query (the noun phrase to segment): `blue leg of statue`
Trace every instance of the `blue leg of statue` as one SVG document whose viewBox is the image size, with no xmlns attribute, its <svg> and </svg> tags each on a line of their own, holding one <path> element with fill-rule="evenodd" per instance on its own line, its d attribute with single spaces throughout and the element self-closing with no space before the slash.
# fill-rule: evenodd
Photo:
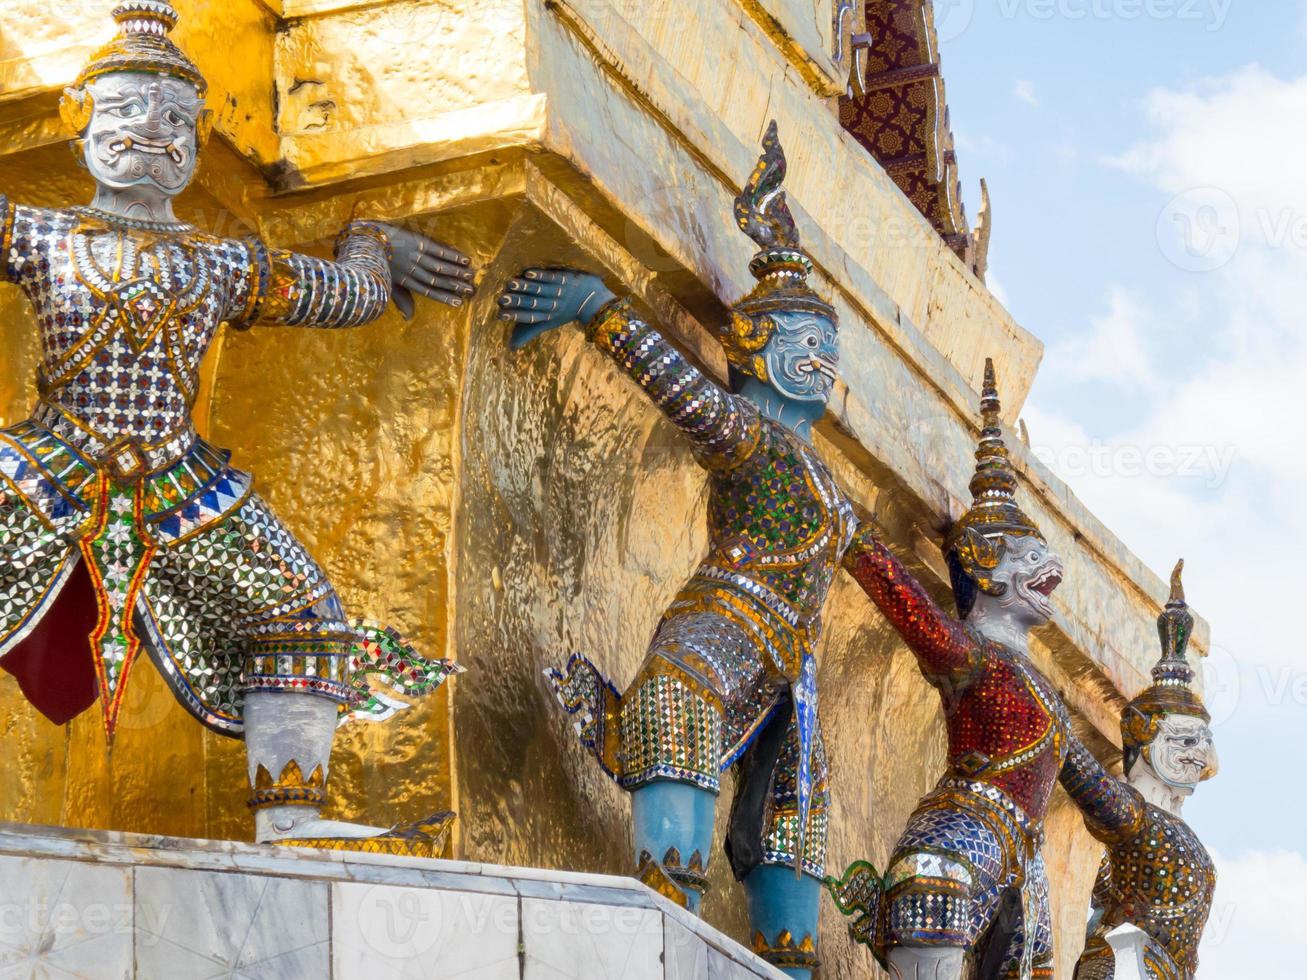
<svg viewBox="0 0 1307 980">
<path fill-rule="evenodd" d="M 810 875 L 797 876 L 792 866 L 762 865 L 751 871 L 744 881 L 752 930 L 770 938 L 787 931 L 798 941 L 806 936 L 817 937 L 822 884 Z M 798 980 L 811 980 L 812 969 L 804 967 L 781 967 L 783 973 Z"/>
<path fill-rule="evenodd" d="M 649 858 L 665 865 L 670 875 L 686 897 L 689 910 L 698 915 L 702 896 L 702 888 L 686 887 L 684 880 L 678 880 L 677 866 L 688 866 L 696 853 L 700 856 L 702 867 L 706 867 L 712 844 L 717 796 L 714 792 L 689 784 L 665 780 L 659 780 L 632 791 L 634 846 L 638 866 Z M 667 856 L 674 849 L 681 860 L 666 861 Z"/>
</svg>

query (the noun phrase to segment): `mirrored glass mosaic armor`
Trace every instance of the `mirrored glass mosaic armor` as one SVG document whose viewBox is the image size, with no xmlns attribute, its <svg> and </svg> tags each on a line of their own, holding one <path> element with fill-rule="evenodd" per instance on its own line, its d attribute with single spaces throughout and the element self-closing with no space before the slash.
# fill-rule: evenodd
<svg viewBox="0 0 1307 980">
<path fill-rule="evenodd" d="M 981 405 L 983 428 L 971 490 L 974 504 L 949 532 L 944 545 L 961 619 L 946 614 L 865 523 L 843 560 L 916 656 L 923 675 L 941 693 L 948 736 L 948 769 L 933 791 L 918 804 L 883 873 L 861 861 L 829 884 L 841 910 L 855 917 L 854 935 L 900 975 L 954 980 L 965 975 L 1010 978 L 1053 977 L 1053 955 L 1047 878 L 1041 854 L 1043 820 L 1068 749 L 1069 718 L 1058 693 L 1027 658 L 1027 631 L 1050 616 L 1049 596 L 1062 579 L 1061 563 L 1015 500 L 1016 480 L 1003 439 L 993 364 L 987 361 Z"/>
<path fill-rule="evenodd" d="M 1074 741 L 1060 781 L 1082 811 L 1088 831 L 1107 848 L 1094 888 L 1086 946 L 1077 964 L 1074 980 L 1112 980 L 1122 974 L 1117 965 L 1121 956 L 1128 956 L 1145 980 L 1194 980 L 1198 964 L 1198 948 L 1212 905 L 1217 878 L 1211 856 L 1179 812 L 1200 781 L 1214 776 L 1217 766 L 1208 713 L 1191 686 L 1194 674 L 1184 655 L 1193 626 L 1180 581 L 1182 562 L 1173 574 L 1171 596 L 1158 621 L 1163 655 L 1152 671 L 1153 683 L 1126 706 L 1121 723 L 1127 780 L 1112 777 L 1079 741 Z M 1138 930 L 1134 943 L 1119 942 L 1123 925 Z"/>
<path fill-rule="evenodd" d="M 151 658 L 184 708 L 213 731 L 246 740 L 258 838 L 377 836 L 379 829 L 316 820 L 326 792 L 332 735 L 341 717 L 385 717 L 404 703 L 383 690 L 417 695 L 435 689 L 456 666 L 422 658 L 393 631 L 351 622 L 321 568 L 254 490 L 251 476 L 230 466 L 230 453 L 204 442 L 191 423 L 202 360 L 221 324 L 343 328 L 368 323 L 383 314 L 395 290 L 409 287 L 413 247 L 467 265 L 457 253 L 389 226 L 356 221 L 340 233 L 333 262 L 271 248 L 257 238 L 220 239 L 175 219 L 171 201 L 190 181 L 210 123 L 201 73 L 169 38 L 178 16 L 163 0 L 130 0 L 113 10 L 120 34 L 98 53 L 64 97 L 63 112 L 97 188 L 93 206 L 50 209 L 21 206 L 0 196 L 0 279 L 21 289 L 31 301 L 41 348 L 37 406 L 29 418 L 0 432 L 0 666 L 15 676 L 31 704 L 57 724 L 99 705 L 110 742 L 141 653 Z M 445 301 L 471 291 L 461 270 L 442 293 L 420 290 Z"/>
<path fill-rule="evenodd" d="M 764 141 L 764 154 L 735 206 L 739 227 L 762 248 L 750 265 L 759 285 L 735 307 L 722 336 L 733 376 L 729 392 L 704 375 L 624 300 L 618 300 L 595 275 L 538 268 L 509 283 L 501 301 L 518 345 L 542 331 L 579 319 L 591 341 L 632 378 L 687 439 L 709 478 L 709 552 L 666 610 L 639 671 L 623 692 L 580 653 L 548 677 L 583 739 L 608 773 L 633 797 L 634 849 L 640 878 L 694 910 L 705 890 L 721 771 L 737 766 L 737 786 L 725 848 L 748 897 L 756 952 L 795 977 L 807 977 L 817 962 L 815 939 L 827 831 L 828 770 L 818 718 L 815 651 L 825 597 L 856 526 L 852 508 L 809 441 L 811 423 L 823 413 L 838 359 L 835 312 L 805 285 L 812 263 L 802 251 L 781 187 L 786 166 L 773 123 Z"/>
</svg>

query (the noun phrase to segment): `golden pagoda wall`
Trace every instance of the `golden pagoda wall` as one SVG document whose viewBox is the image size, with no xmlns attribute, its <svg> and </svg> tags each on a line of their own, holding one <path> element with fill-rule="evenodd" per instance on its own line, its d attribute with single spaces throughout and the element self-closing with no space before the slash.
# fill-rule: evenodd
<svg viewBox="0 0 1307 980">
<path fill-rule="evenodd" d="M 260 491 L 331 572 L 351 613 L 396 624 L 429 652 L 457 657 L 469 670 L 431 700 L 382 726 L 348 729 L 333 760 L 341 810 L 371 822 L 415 818 L 452 805 L 461 813 L 452 853 L 476 861 L 629 872 L 627 800 L 585 756 L 545 689 L 542 670 L 579 648 L 621 682 L 630 677 L 662 608 L 704 548 L 704 479 L 671 431 L 605 360 L 567 330 L 513 356 L 493 312 L 493 286 L 527 263 L 576 264 L 607 274 L 710 371 L 723 367 L 709 328 L 748 284 L 749 243 L 734 228 L 729 201 L 752 166 L 766 120 L 777 117 L 790 158 L 789 199 L 840 317 L 844 378 L 820 431 L 822 452 L 940 599 L 948 595 L 935 542 L 965 498 L 975 439 L 973 386 L 986 353 L 998 360 L 1009 418 L 1016 418 L 1042 350 L 950 253 L 880 169 L 841 129 L 828 100 L 842 88 L 827 0 L 394 0 L 181 0 L 183 41 L 210 75 L 219 128 L 181 215 L 224 235 L 248 225 L 276 245 L 322 250 L 350 216 L 414 221 L 485 267 L 482 295 L 461 313 L 424 304 L 411 324 L 393 314 L 360 331 L 259 330 L 224 336 L 208 361 L 200 429 L 256 475 Z M 110 757 L 93 713 L 60 730 L 37 716 L 0 672 L 0 726 L 9 756 L 0 776 L 0 818 L 184 835 L 249 837 L 241 744 L 199 731 L 142 659 L 123 730 Z M 831 868 L 859 856 L 883 862 L 911 807 L 942 766 L 939 704 L 895 636 L 852 583 L 841 578 L 831 596 L 819 668 L 836 797 L 830 846 Z M 1106 757 L 1123 691 L 1133 693 L 1156 646 L 1150 628 L 1165 588 L 1013 439 L 1028 506 L 1068 565 L 1068 580 L 1035 653 Z M 56 95 L 106 29 L 108 1 L 82 0 L 61 12 L 37 0 L 6 0 L 0 39 L 0 192 L 33 205 L 82 201 L 89 193 L 54 119 Z M 1063 971 L 1074 959 L 1098 852 L 1060 795 L 1047 843 Z M 29 411 L 36 358 L 26 301 L 0 285 L 0 424 Z M 822 916 L 826 979 L 866 976 L 871 964 L 827 907 Z M 743 897 L 718 857 L 708 919 L 744 939 Z"/>
</svg>

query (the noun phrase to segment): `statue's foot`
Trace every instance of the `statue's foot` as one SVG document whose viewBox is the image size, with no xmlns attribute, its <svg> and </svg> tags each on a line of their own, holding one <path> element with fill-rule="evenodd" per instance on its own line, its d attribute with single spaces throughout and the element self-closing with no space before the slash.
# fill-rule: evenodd
<svg viewBox="0 0 1307 980">
<path fill-rule="evenodd" d="M 443 812 L 414 823 L 387 829 L 339 821 L 325 820 L 315 817 L 297 822 L 292 828 L 266 841 L 278 845 L 334 850 L 343 850 L 426 858 L 443 857 L 448 836 L 455 819 L 455 813 Z"/>
<path fill-rule="evenodd" d="M 962 980 L 965 964 L 965 950 L 957 947 L 915 947 L 895 946 L 888 951 L 889 974 L 892 980 Z"/>
<path fill-rule="evenodd" d="M 268 842 L 277 843 L 288 839 L 319 838 L 344 839 L 360 839 L 378 836 L 388 833 L 388 829 L 341 821 L 313 818 L 282 827 L 274 825 L 275 835 Z"/>
</svg>

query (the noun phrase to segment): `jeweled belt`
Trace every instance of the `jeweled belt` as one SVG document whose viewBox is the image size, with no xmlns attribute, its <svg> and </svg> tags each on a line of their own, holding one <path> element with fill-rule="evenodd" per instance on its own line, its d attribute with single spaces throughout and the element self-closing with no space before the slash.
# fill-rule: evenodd
<svg viewBox="0 0 1307 980">
<path fill-rule="evenodd" d="M 936 792 L 943 790 L 961 791 L 984 800 L 1013 821 L 1025 839 L 1036 848 L 1043 844 L 1043 826 L 1029 816 L 1023 808 L 999 787 L 986 782 L 962 779 L 955 777 L 945 777 L 936 785 Z"/>
<path fill-rule="evenodd" d="M 804 626 L 800 614 L 787 600 L 765 585 L 746 575 L 732 569 L 705 563 L 697 569 L 694 577 L 707 580 L 712 583 L 726 584 L 747 595 L 764 606 L 792 629 L 796 630 Z"/>
<path fill-rule="evenodd" d="M 183 426 L 159 440 L 146 444 L 133 440 L 109 442 L 57 405 L 42 401 L 31 418 L 75 450 L 97 463 L 108 468 L 119 478 L 132 479 L 169 467 L 190 452 L 199 438 L 189 419 Z"/>
</svg>

